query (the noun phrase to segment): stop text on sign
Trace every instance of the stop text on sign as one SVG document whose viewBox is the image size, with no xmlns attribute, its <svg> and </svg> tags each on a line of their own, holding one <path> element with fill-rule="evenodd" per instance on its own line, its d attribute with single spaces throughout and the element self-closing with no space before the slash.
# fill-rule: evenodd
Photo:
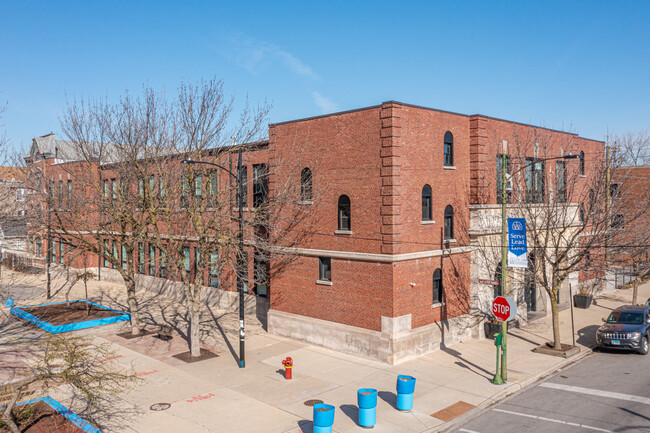
<svg viewBox="0 0 650 433">
<path fill-rule="evenodd" d="M 514 319 L 517 315 L 517 304 L 512 298 L 508 297 L 502 297 L 500 296 L 495 298 L 492 304 L 492 311 L 494 315 L 498 320 L 503 321 L 508 321 Z"/>
</svg>

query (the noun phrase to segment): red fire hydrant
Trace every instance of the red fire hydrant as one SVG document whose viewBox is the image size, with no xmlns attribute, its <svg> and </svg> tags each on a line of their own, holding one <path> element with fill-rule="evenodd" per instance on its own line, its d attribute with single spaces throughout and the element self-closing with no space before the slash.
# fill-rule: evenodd
<svg viewBox="0 0 650 433">
<path fill-rule="evenodd" d="M 292 372 L 293 362 L 291 357 L 287 357 L 286 359 L 281 361 L 285 369 L 285 379 L 288 379 L 286 380 L 292 379 Z"/>
</svg>

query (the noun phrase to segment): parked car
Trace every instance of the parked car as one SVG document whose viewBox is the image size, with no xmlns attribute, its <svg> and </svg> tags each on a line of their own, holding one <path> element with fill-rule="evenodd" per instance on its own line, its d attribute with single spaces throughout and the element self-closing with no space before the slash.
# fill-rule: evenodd
<svg viewBox="0 0 650 433">
<path fill-rule="evenodd" d="M 646 306 L 650 306 L 650 299 L 649 297 L 645 304 Z"/>
<path fill-rule="evenodd" d="M 646 305 L 627 305 L 618 308 L 611 312 L 608 318 L 603 320 L 605 323 L 596 331 L 596 341 L 599 348 L 625 349 L 634 350 L 644 355 L 648 355 L 648 341 L 650 337 L 650 306 Z"/>
</svg>

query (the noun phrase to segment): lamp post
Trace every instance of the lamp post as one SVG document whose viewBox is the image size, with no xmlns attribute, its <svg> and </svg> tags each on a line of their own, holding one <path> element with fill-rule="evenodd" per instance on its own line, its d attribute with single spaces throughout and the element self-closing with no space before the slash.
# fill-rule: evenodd
<svg viewBox="0 0 650 433">
<path fill-rule="evenodd" d="M 238 211 L 238 246 L 237 269 L 237 287 L 239 294 L 239 337 L 240 341 L 239 368 L 245 368 L 245 330 L 244 321 L 245 317 L 244 310 L 243 269 L 244 240 L 243 235 L 243 216 L 242 211 L 243 201 L 242 168 L 242 150 L 240 146 L 238 151 L 237 176 L 230 170 L 218 164 L 210 162 L 204 161 L 184 160 L 180 162 L 183 164 L 201 164 L 214 166 L 222 169 L 236 180 Z M 235 137 L 232 137 L 235 146 Z"/>
<path fill-rule="evenodd" d="M 501 198 L 502 202 L 501 215 L 502 230 L 501 237 L 501 291 L 500 296 L 506 297 L 507 255 L 507 241 L 506 237 L 507 219 L 507 158 L 507 146 L 508 142 L 504 140 L 502 143 L 502 159 L 501 180 Z M 504 384 L 507 380 L 507 322 L 502 322 L 501 327 L 502 345 L 500 373 L 497 360 L 497 370 L 492 383 L 499 384 Z M 581 155 L 574 155 L 570 154 L 565 156 L 544 158 L 535 158 L 532 162 L 520 167 L 509 176 L 512 178 L 517 173 L 536 163 L 552 160 L 569 159 L 581 158 Z"/>
</svg>

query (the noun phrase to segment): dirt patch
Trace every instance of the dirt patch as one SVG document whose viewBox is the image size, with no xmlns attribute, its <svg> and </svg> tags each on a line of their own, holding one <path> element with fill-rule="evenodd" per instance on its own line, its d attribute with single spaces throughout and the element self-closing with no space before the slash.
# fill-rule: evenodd
<svg viewBox="0 0 650 433">
<path fill-rule="evenodd" d="M 187 363 L 192 363 L 204 360 L 215 358 L 219 356 L 219 355 L 204 349 L 200 349 L 200 356 L 192 357 L 190 351 L 184 352 L 179 354 L 173 355 L 174 358 L 178 359 Z"/>
<path fill-rule="evenodd" d="M 20 406 L 14 409 L 20 430 L 24 433 L 83 433 L 83 430 L 75 425 L 43 401 L 40 401 L 27 405 Z M 0 421 L 0 433 L 10 433 L 9 428 Z"/>
<path fill-rule="evenodd" d="M 117 316 L 123 314 L 121 313 L 109 310 L 89 304 L 89 309 L 87 314 L 86 302 L 71 302 L 69 309 L 65 303 L 30 307 L 21 307 L 22 310 L 31 314 L 39 319 L 47 322 L 55 326 L 81 322 Z"/>
<path fill-rule="evenodd" d="M 156 331 L 141 329 L 140 334 L 137 335 L 133 335 L 131 331 L 124 332 L 116 334 L 118 336 L 125 339 L 130 340 L 132 339 L 144 337 L 149 335 L 156 334 Z"/>
</svg>

